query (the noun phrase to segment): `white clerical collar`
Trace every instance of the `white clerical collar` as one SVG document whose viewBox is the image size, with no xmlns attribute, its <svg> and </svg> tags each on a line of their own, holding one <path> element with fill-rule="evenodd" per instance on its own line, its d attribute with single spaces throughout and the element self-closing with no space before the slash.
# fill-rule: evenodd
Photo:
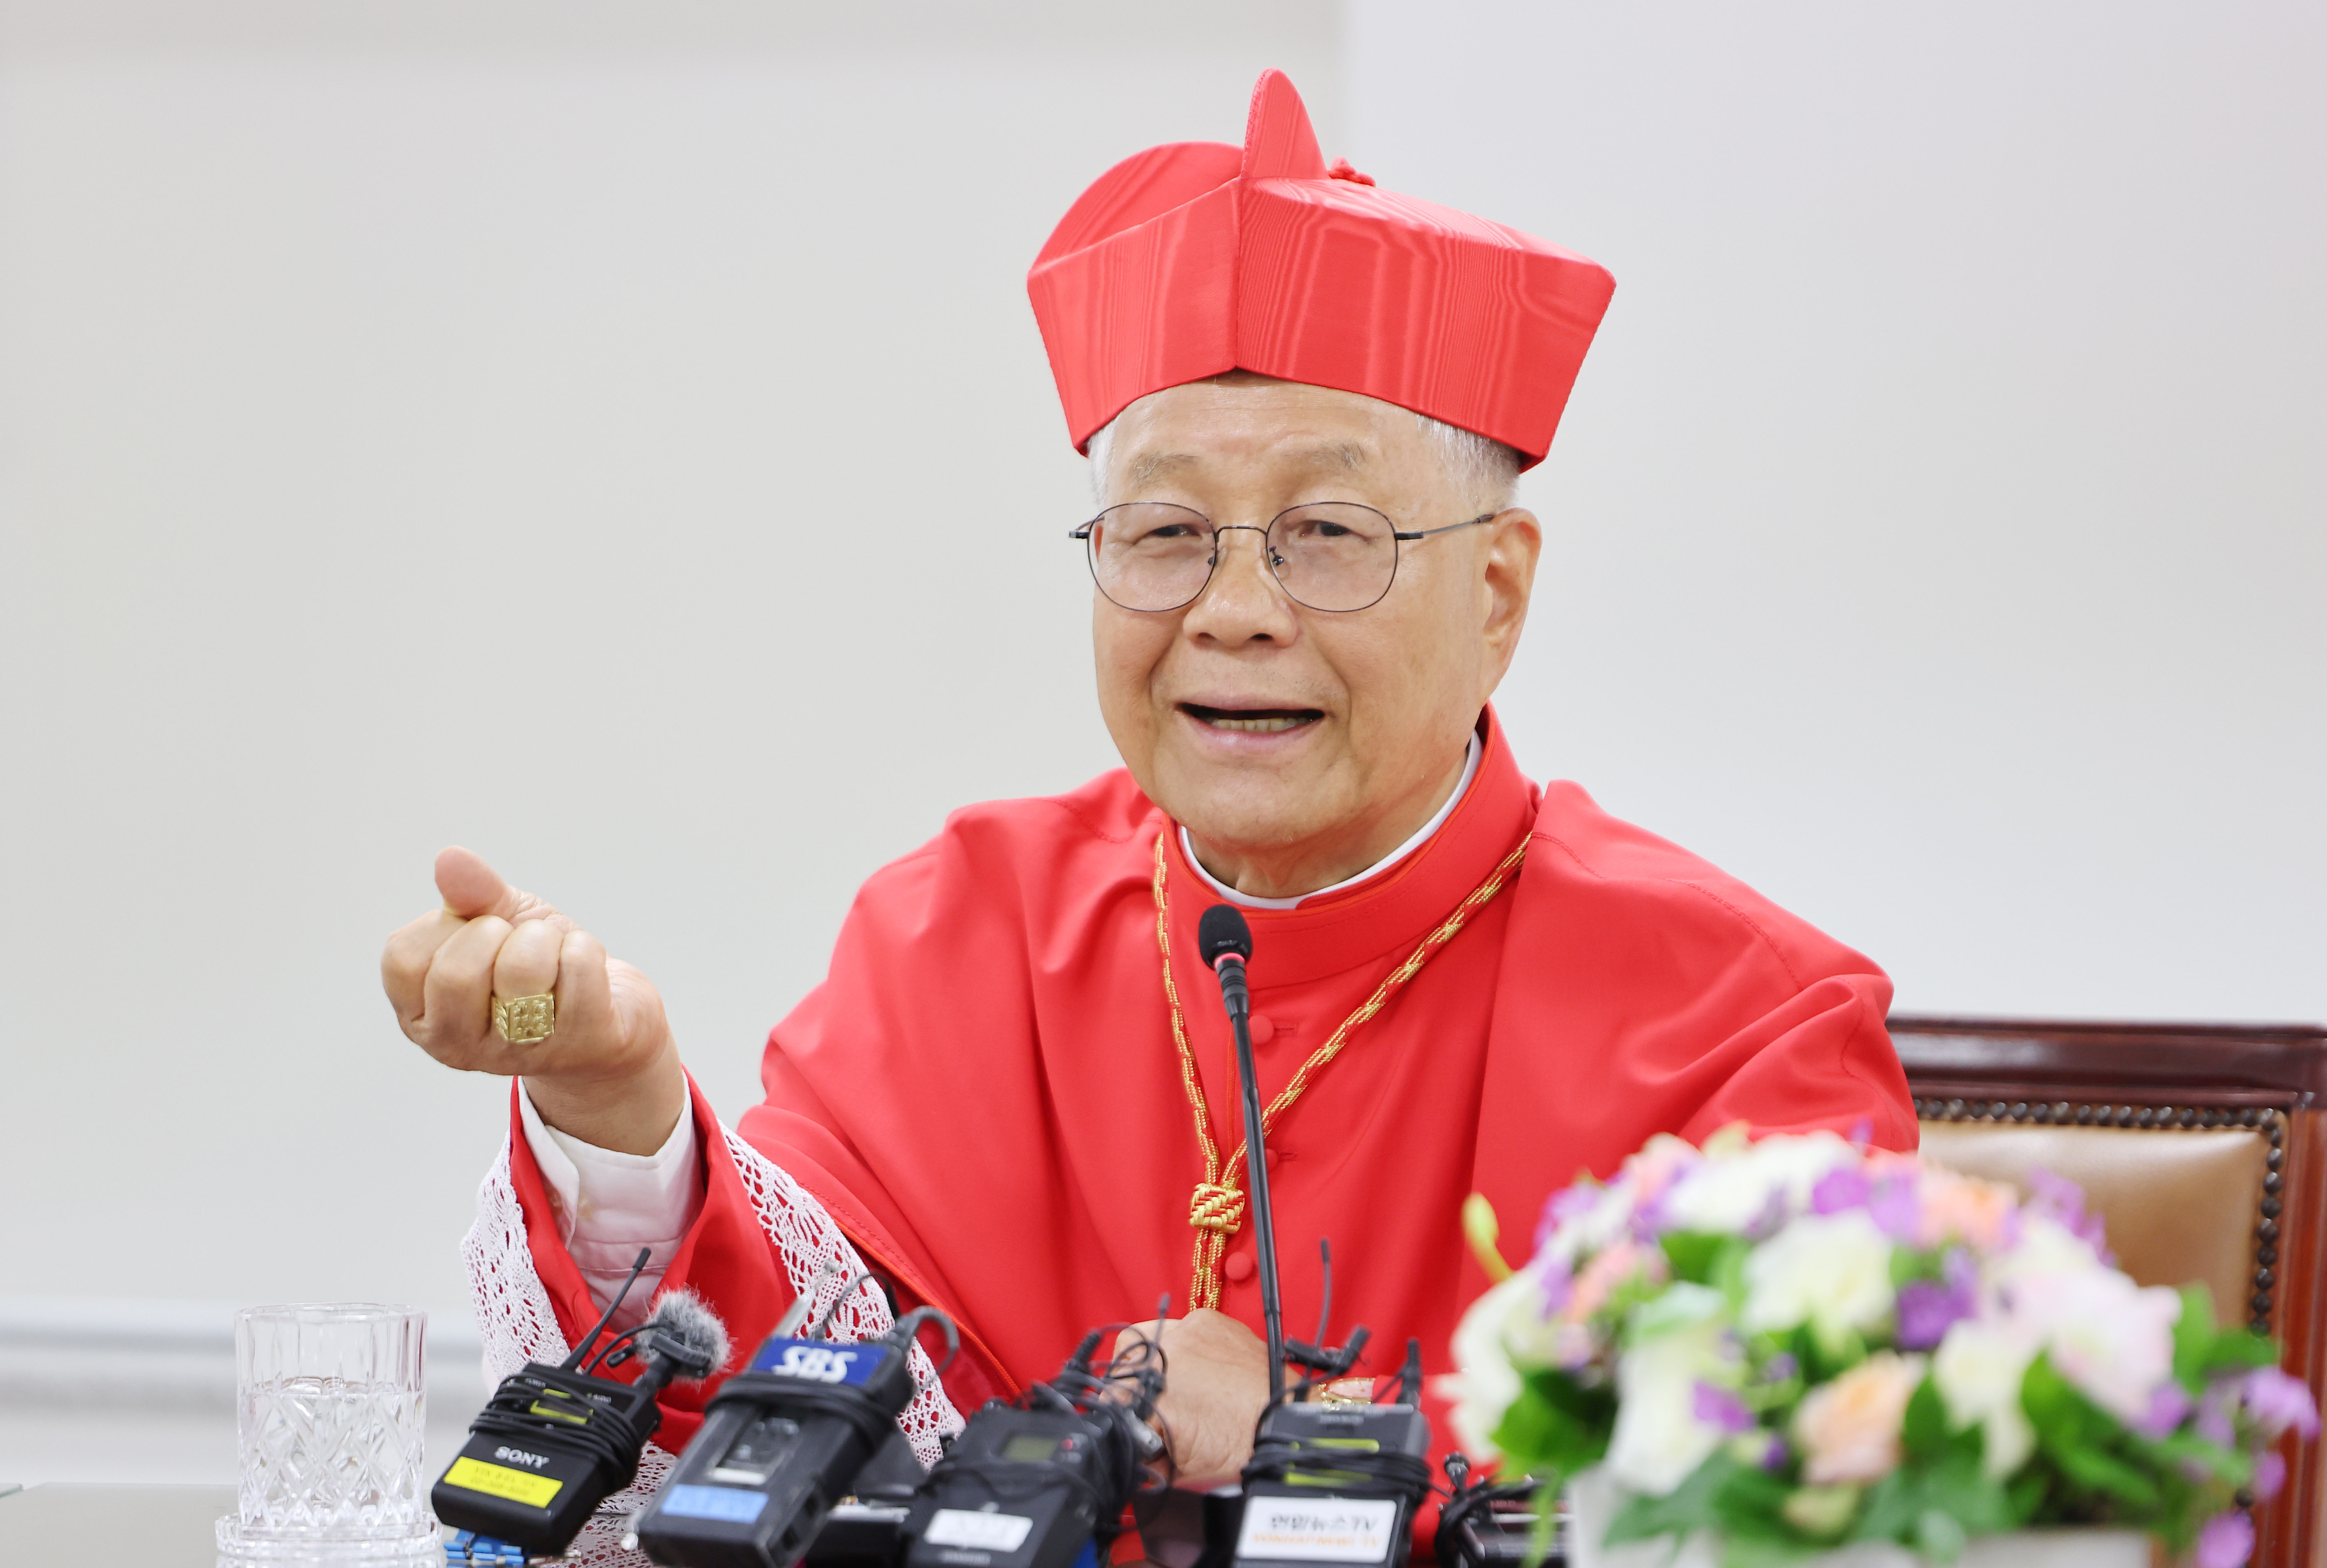
<svg viewBox="0 0 2327 1568">
<path fill-rule="evenodd" d="M 1212 891 L 1233 903 L 1248 908 L 1266 910 L 1293 910 L 1308 900 L 1339 892 L 1380 873 L 1418 849 L 1446 822 L 1467 792 L 1482 756 L 1482 742 L 1474 729 L 1468 745 L 1465 766 L 1457 787 L 1436 813 L 1415 834 L 1378 863 L 1331 886 L 1291 898 L 1273 899 L 1248 895 L 1229 887 L 1214 878 L 1198 861 L 1186 828 L 1180 829 L 1182 852 L 1189 864 Z"/>
</svg>

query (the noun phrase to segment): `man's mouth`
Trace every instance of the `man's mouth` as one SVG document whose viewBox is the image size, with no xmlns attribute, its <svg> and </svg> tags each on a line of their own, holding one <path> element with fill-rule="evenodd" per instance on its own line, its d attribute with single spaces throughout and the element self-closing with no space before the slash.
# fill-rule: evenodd
<svg viewBox="0 0 2327 1568">
<path fill-rule="evenodd" d="M 1220 708 L 1182 702 L 1179 709 L 1201 724 L 1225 731 L 1251 733 L 1280 733 L 1320 721 L 1324 716 L 1320 710 L 1301 708 Z"/>
</svg>

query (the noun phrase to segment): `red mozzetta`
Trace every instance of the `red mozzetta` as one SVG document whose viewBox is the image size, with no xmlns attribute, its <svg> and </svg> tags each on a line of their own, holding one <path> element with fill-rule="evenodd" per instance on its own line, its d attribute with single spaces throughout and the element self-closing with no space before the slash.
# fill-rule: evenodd
<svg viewBox="0 0 2327 1568">
<path fill-rule="evenodd" d="M 1374 1331 L 1374 1370 L 1393 1371 L 1409 1335 L 1441 1372 L 1457 1314 L 1486 1283 L 1461 1241 L 1459 1209 L 1473 1190 L 1491 1199 L 1518 1255 L 1547 1196 L 1585 1169 L 1603 1175 L 1656 1131 L 1700 1138 L 1735 1120 L 1762 1131 L 1867 1126 L 1881 1145 L 1911 1149 L 1916 1135 L 1908 1091 L 1883 1024 L 1891 985 L 1875 966 L 1687 852 L 1604 814 L 1573 783 L 1537 789 L 1519 771 L 1490 711 L 1477 779 L 1439 833 L 1378 878 L 1291 911 L 1249 910 L 1258 1067 L 1265 1101 L 1524 837 L 1529 848 L 1517 878 L 1327 1066 L 1274 1134 L 1274 1190 L 1288 1321 L 1304 1333 L 1319 1306 L 1318 1237 L 1333 1243 L 1336 1335 L 1362 1321 Z M 1193 1246 L 1189 1199 L 1203 1171 L 1163 991 L 1152 884 L 1155 842 L 1164 835 L 1175 974 L 1203 1092 L 1224 1153 L 1240 1134 L 1231 1040 L 1212 979 L 1192 960 L 1197 919 L 1213 900 L 1161 814 L 1118 770 L 1067 796 L 976 806 L 864 885 L 837 941 L 828 978 L 771 1032 L 762 1065 L 766 1097 L 738 1130 L 817 1197 L 904 1298 L 939 1304 L 963 1324 L 967 1349 L 946 1380 L 961 1408 L 1051 1373 L 1087 1328 L 1187 1306 Z M 747 1343 L 766 1333 L 790 1297 L 786 1280 L 698 1097 L 708 1200 L 665 1279 L 699 1290 Z M 537 1264 L 570 1342 L 595 1316 L 520 1133 L 510 1153 Z M 1259 1329 L 1249 1226 L 1228 1246 L 1221 1309 Z M 700 1396 L 680 1394 L 662 1441 L 683 1442 Z"/>
</svg>

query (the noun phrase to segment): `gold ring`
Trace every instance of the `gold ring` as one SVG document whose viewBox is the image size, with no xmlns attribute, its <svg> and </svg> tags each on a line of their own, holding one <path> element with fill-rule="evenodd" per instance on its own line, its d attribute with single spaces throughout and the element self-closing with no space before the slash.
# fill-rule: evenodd
<svg viewBox="0 0 2327 1568">
<path fill-rule="evenodd" d="M 510 1044 L 528 1045 L 547 1038 L 556 1028 L 556 1000 L 554 994 L 546 993 L 505 999 L 496 995 L 491 1002 L 492 1022 L 497 1032 Z"/>
</svg>

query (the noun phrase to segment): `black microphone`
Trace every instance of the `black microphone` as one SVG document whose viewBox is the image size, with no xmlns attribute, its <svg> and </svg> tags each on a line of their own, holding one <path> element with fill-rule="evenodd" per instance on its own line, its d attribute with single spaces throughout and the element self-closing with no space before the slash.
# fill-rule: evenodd
<svg viewBox="0 0 2327 1568">
<path fill-rule="evenodd" d="M 507 1379 L 472 1423 L 470 1439 L 431 1493 L 436 1517 L 456 1527 L 548 1556 L 563 1552 L 604 1498 L 631 1484 L 644 1446 L 661 1423 L 656 1397 L 670 1382 L 706 1378 L 724 1366 L 730 1349 L 727 1332 L 715 1313 L 688 1292 L 663 1295 L 650 1319 L 609 1340 L 593 1359 L 584 1361 L 621 1300 L 621 1295 L 564 1365 L 530 1364 Z M 593 1374 L 641 1358 L 640 1375 L 630 1384 Z"/>
<path fill-rule="evenodd" d="M 1419 1408 L 1419 1342 L 1410 1341 L 1397 1404 L 1350 1405 L 1286 1401 L 1284 1371 L 1286 1355 L 1261 1107 L 1248 1023 L 1249 998 L 1244 966 L 1253 948 L 1248 925 L 1239 910 L 1222 903 L 1204 911 L 1198 929 L 1198 949 L 1218 975 L 1237 1044 L 1247 1142 L 1248 1178 L 1269 1357 L 1270 1400 L 1259 1421 L 1235 1512 L 1207 1510 L 1207 1560 L 1228 1568 L 1313 1568 L 1317 1563 L 1369 1563 L 1406 1568 L 1412 1517 L 1429 1494 L 1430 1424 Z M 1330 1326 L 1330 1250 L 1324 1250 L 1326 1301 L 1316 1345 L 1297 1348 L 1312 1372 L 1296 1396 L 1322 1377 L 1338 1377 L 1353 1367 L 1369 1336 L 1361 1327 L 1338 1352 L 1322 1345 Z"/>
<path fill-rule="evenodd" d="M 791 1568 L 802 1559 L 844 1498 L 859 1494 L 868 1465 L 892 1448 L 903 1448 L 902 1464 L 916 1482 L 921 1474 L 895 1423 L 916 1392 L 911 1356 L 922 1324 L 935 1321 L 956 1349 L 959 1335 L 949 1317 L 931 1306 L 913 1309 L 878 1339 L 847 1344 L 824 1339 L 832 1317 L 866 1276 L 860 1274 L 845 1286 L 816 1324 L 795 1337 L 806 1317 L 799 1303 L 752 1358 L 709 1401 L 698 1433 L 679 1456 L 664 1487 L 632 1522 L 625 1546 L 635 1545 L 656 1563 L 688 1568 Z M 875 1540 L 891 1546 L 903 1510 L 893 1509 L 885 1519 L 857 1520 Z"/>
<path fill-rule="evenodd" d="M 1253 949 L 1248 924 L 1237 908 L 1225 903 L 1213 905 L 1201 917 L 1198 931 L 1198 949 L 1203 962 L 1219 975 L 1228 1012 L 1234 1020 L 1249 1017 L 1249 996 L 1245 969 Z"/>
<path fill-rule="evenodd" d="M 1162 1438 L 1149 1423 L 1164 1383 L 1164 1359 L 1153 1338 L 1134 1341 L 1101 1368 L 1090 1360 L 1103 1331 L 1094 1330 L 1079 1342 L 1053 1382 L 1031 1385 L 1015 1402 L 991 1401 L 974 1414 L 918 1492 L 901 1527 L 904 1554 L 892 1568 L 1087 1568 L 1109 1562 L 1126 1506 L 1136 1497 L 1156 1495 L 1162 1487 L 1145 1465 L 1163 1450 Z"/>
<path fill-rule="evenodd" d="M 1218 975 L 1236 1041 L 1247 1148 L 1248 1210 L 1253 1218 L 1268 1361 L 1270 1405 L 1280 1402 L 1285 1389 L 1285 1349 L 1279 1280 L 1264 1143 L 1265 1132 L 1249 1028 L 1249 994 L 1245 967 L 1253 949 L 1248 922 L 1236 907 L 1222 902 L 1205 910 L 1198 927 L 1198 953 Z"/>
</svg>

